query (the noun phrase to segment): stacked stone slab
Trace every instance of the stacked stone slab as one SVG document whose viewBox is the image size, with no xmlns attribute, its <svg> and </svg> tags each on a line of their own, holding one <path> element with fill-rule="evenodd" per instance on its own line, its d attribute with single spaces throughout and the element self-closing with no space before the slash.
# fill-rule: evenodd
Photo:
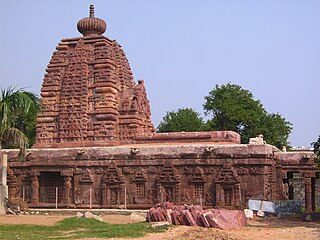
<svg viewBox="0 0 320 240">
<path fill-rule="evenodd" d="M 216 209 L 212 209 L 202 210 L 201 206 L 197 205 L 181 205 L 179 206 L 175 205 L 171 202 L 165 202 L 154 207 L 150 209 L 147 215 L 147 220 L 150 222 L 157 222 L 166 221 L 170 223 L 168 224 L 179 225 L 197 226 L 206 227 L 211 227 L 223 229 L 229 229 L 241 227 L 246 226 L 247 222 L 246 217 L 243 211 L 238 210 Z"/>
</svg>

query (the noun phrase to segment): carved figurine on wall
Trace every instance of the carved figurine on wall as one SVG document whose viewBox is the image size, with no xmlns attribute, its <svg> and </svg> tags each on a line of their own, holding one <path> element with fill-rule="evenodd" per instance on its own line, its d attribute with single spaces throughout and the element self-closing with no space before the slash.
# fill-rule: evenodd
<svg viewBox="0 0 320 240">
<path fill-rule="evenodd" d="M 289 187 L 288 183 L 283 183 L 283 194 L 284 200 L 289 200 Z"/>
<path fill-rule="evenodd" d="M 159 190 L 157 196 L 157 201 L 159 202 L 163 202 L 167 200 L 168 198 L 168 193 L 166 193 L 165 188 L 161 186 L 160 185 Z"/>
<path fill-rule="evenodd" d="M 102 196 L 101 198 L 102 193 L 101 188 L 94 188 L 94 197 L 95 203 L 100 204 L 101 204 L 101 202 Z"/>
<path fill-rule="evenodd" d="M 156 201 L 156 196 L 155 198 L 153 189 L 148 189 L 147 196 L 147 203 L 150 204 L 154 204 Z"/>
<path fill-rule="evenodd" d="M 39 203 L 39 194 L 38 196 L 39 189 L 39 185 L 38 178 L 35 174 L 35 176 L 32 176 L 32 181 L 31 185 L 32 189 L 32 203 L 35 204 Z"/>
<path fill-rule="evenodd" d="M 74 191 L 75 204 L 77 205 L 82 203 L 81 196 L 81 190 L 79 188 L 75 188 Z"/>
<path fill-rule="evenodd" d="M 67 177 L 65 177 L 64 186 L 64 202 L 67 204 L 69 204 L 71 199 L 70 198 L 70 193 L 72 184 L 71 183 L 71 177 L 69 176 Z"/>
<path fill-rule="evenodd" d="M 186 191 L 188 190 L 184 189 L 181 195 L 181 202 L 184 203 L 190 203 L 190 194 Z"/>
<path fill-rule="evenodd" d="M 207 192 L 205 196 L 206 205 L 210 205 L 209 206 L 213 205 L 213 194 L 211 192 Z"/>
<path fill-rule="evenodd" d="M 265 186 L 265 199 L 267 200 L 271 200 L 272 198 L 272 187 L 270 182 L 267 182 Z"/>
</svg>

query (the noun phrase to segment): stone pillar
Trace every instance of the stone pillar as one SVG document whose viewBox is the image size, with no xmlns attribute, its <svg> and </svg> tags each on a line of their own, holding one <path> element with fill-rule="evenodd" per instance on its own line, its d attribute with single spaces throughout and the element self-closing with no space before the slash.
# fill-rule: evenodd
<svg viewBox="0 0 320 240">
<path fill-rule="evenodd" d="M 2 215 L 6 213 L 5 198 L 8 198 L 8 194 L 7 179 L 7 155 L 5 154 L 0 154 L 0 215 Z"/>
<path fill-rule="evenodd" d="M 67 204 L 70 204 L 71 202 L 71 196 L 70 198 L 71 192 L 71 185 L 72 187 L 71 180 L 72 178 L 69 176 L 65 176 L 64 179 L 64 183 L 63 202 Z"/>
<path fill-rule="evenodd" d="M 282 200 L 283 187 L 282 183 L 284 182 L 280 181 L 284 178 L 286 178 L 286 174 L 282 170 L 281 160 L 280 159 L 276 159 L 276 164 L 275 169 L 276 173 L 275 174 L 276 180 L 274 184 L 276 189 L 274 189 L 272 197 L 273 200 Z M 273 188 L 273 186 L 270 187 Z"/>
<path fill-rule="evenodd" d="M 63 198 L 62 202 L 68 205 L 72 203 L 71 199 L 72 193 L 72 185 L 73 169 L 68 169 L 61 172 L 61 176 L 63 176 L 64 182 L 63 194 Z"/>
<path fill-rule="evenodd" d="M 241 189 L 240 184 L 235 184 L 234 193 L 234 205 L 237 207 L 239 207 L 241 202 Z"/>
<path fill-rule="evenodd" d="M 8 191 L 8 198 L 12 200 L 16 198 L 17 196 L 18 188 L 17 184 L 17 180 L 16 176 L 15 176 L 13 171 L 9 168 L 7 168 L 7 177 Z"/>
<path fill-rule="evenodd" d="M 306 212 L 311 212 L 312 210 L 312 181 L 310 177 L 306 177 L 304 178 L 305 186 L 305 208 Z"/>
<path fill-rule="evenodd" d="M 30 175 L 31 175 L 31 182 L 32 194 L 31 203 L 34 204 L 38 204 L 39 202 L 39 185 L 38 176 L 40 175 L 38 171 L 32 171 Z"/>
<path fill-rule="evenodd" d="M 216 184 L 216 206 L 222 206 L 223 204 L 222 200 L 222 196 L 220 195 L 222 195 L 221 186 L 220 184 Z"/>
<path fill-rule="evenodd" d="M 102 185 L 102 205 L 105 207 L 107 204 L 107 196 L 108 192 L 107 190 L 107 186 L 104 182 Z"/>
<path fill-rule="evenodd" d="M 180 183 L 177 183 L 175 186 L 175 202 L 178 204 L 182 203 L 181 202 L 181 194 Z"/>
<path fill-rule="evenodd" d="M 125 202 L 125 197 L 126 199 L 125 193 L 125 189 L 124 191 L 125 187 L 125 184 L 119 184 L 118 197 L 118 204 L 124 204 Z"/>
</svg>

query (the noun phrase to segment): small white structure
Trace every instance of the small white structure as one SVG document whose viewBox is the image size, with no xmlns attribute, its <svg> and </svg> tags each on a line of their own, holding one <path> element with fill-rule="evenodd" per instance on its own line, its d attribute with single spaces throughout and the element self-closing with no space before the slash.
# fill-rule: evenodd
<svg viewBox="0 0 320 240">
<path fill-rule="evenodd" d="M 258 135 L 254 138 L 250 138 L 249 140 L 249 144 L 266 144 L 266 140 L 265 142 L 263 138 L 264 136 L 261 134 Z"/>
<path fill-rule="evenodd" d="M 244 213 L 247 219 L 253 219 L 253 210 L 249 209 L 244 209 Z"/>
</svg>

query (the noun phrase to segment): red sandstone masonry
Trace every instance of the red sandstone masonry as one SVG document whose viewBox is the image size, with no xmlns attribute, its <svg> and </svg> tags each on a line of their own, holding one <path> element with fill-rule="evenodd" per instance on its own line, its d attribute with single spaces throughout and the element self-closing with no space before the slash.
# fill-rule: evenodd
<svg viewBox="0 0 320 240">
<path fill-rule="evenodd" d="M 157 208 L 151 208 L 147 215 L 147 219 L 149 222 L 166 221 L 175 225 L 201 226 L 202 227 L 211 227 L 223 229 L 230 229 L 235 228 L 242 227 L 247 225 L 247 221 L 245 215 L 243 211 L 236 210 L 218 209 L 203 210 L 198 206 L 189 205 L 179 206 L 175 206 L 170 202 L 160 204 Z M 179 220 L 179 218 L 186 220 Z M 169 211 L 170 217 L 168 214 Z"/>
<path fill-rule="evenodd" d="M 151 135 L 139 136 L 134 138 L 134 139 L 137 143 L 142 142 L 146 142 L 150 143 L 155 142 L 159 143 L 166 142 L 166 141 L 171 143 L 172 145 L 176 142 L 202 142 L 200 141 L 212 142 L 227 143 L 232 144 L 230 143 L 240 144 L 240 135 L 237 133 L 230 131 L 210 131 L 208 132 L 179 132 L 159 133 L 155 133 Z"/>
</svg>

